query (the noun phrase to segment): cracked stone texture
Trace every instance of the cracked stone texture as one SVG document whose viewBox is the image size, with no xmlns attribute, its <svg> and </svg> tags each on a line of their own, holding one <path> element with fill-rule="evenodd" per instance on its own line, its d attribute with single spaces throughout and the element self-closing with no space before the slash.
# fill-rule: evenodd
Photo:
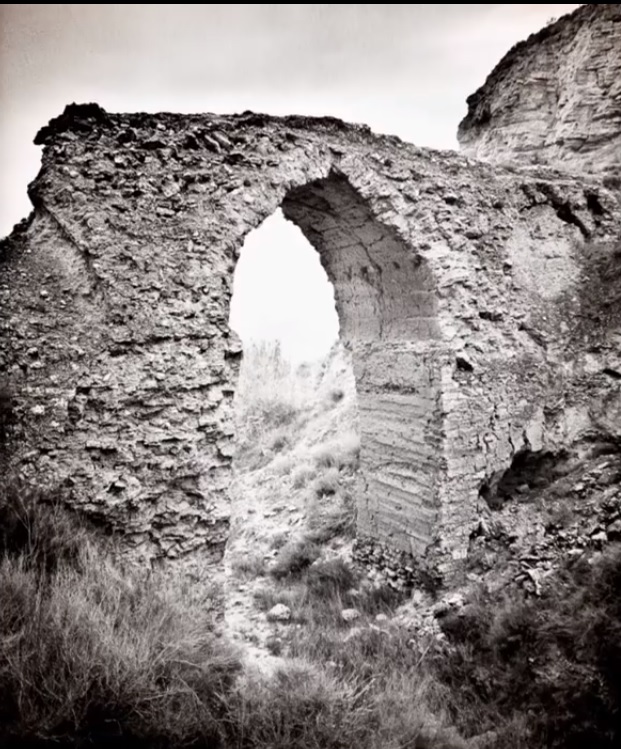
<svg viewBox="0 0 621 749">
<path fill-rule="evenodd" d="M 621 4 L 590 4 L 583 6 L 515 46 L 499 63 L 479 90 L 468 98 L 468 113 L 459 126 L 458 137 L 461 148 L 466 154 L 485 160 L 505 162 L 515 160 L 525 163 L 551 163 L 575 171 L 618 170 L 621 165 Z"/>
<path fill-rule="evenodd" d="M 430 559 L 448 575 L 458 568 L 479 518 L 480 486 L 508 466 L 518 450 L 555 450 L 595 434 L 604 439 L 619 439 L 621 357 L 619 352 L 620 197 L 594 176 L 576 179 L 547 168 L 521 170 L 474 163 L 460 154 L 428 151 L 330 118 L 106 113 L 96 105 L 72 105 L 36 137 L 44 146 L 42 169 L 29 191 L 35 211 L 2 246 L 2 330 L 0 353 L 4 387 L 12 392 L 14 413 L 2 468 L 37 483 L 62 487 L 69 505 L 122 537 L 130 555 L 145 560 L 220 560 L 227 537 L 232 447 L 231 409 L 241 349 L 227 325 L 233 272 L 245 235 L 280 207 L 316 248 L 334 286 L 342 338 L 352 354 L 359 398 L 362 466 L 357 509 L 358 535 Z"/>
</svg>

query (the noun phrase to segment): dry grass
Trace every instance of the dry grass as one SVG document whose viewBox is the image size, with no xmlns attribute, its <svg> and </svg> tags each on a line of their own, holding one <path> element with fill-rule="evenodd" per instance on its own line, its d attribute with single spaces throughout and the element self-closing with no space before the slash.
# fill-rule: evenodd
<svg viewBox="0 0 621 749">
<path fill-rule="evenodd" d="M 318 497 L 333 496 L 337 492 L 339 485 L 339 473 L 337 467 L 331 467 L 326 470 L 317 477 L 313 483 L 313 490 Z"/>
<path fill-rule="evenodd" d="M 316 475 L 316 469 L 310 465 L 300 465 L 292 473 L 292 484 L 294 489 L 300 489 L 306 487 L 313 480 Z"/>
<path fill-rule="evenodd" d="M 330 442 L 315 449 L 313 456 L 315 464 L 320 468 L 333 468 L 339 471 L 347 469 L 356 470 L 359 462 L 360 443 L 360 439 L 357 433 L 350 431 L 346 432 Z"/>
<path fill-rule="evenodd" d="M 230 560 L 231 571 L 235 577 L 246 579 L 253 579 L 267 574 L 267 565 L 264 554 L 250 551 L 245 553 L 237 552 Z"/>
<path fill-rule="evenodd" d="M 266 588 L 257 593 L 258 605 L 266 611 L 278 602 L 291 608 L 293 625 L 278 643 L 279 652 L 288 654 L 295 664 L 301 664 L 304 681 L 315 689 L 318 683 L 322 685 L 324 699 L 331 693 L 332 708 L 338 706 L 338 713 L 330 712 L 328 719 L 339 735 L 323 734 L 317 746 L 355 747 L 425 747 L 461 749 L 465 744 L 447 722 L 441 710 L 444 688 L 424 670 L 420 650 L 408 629 L 390 624 L 381 629 L 373 624 L 376 613 L 391 613 L 400 601 L 395 593 L 366 587 L 359 591 L 360 576 L 340 559 L 313 563 L 294 580 L 283 582 L 277 589 Z M 356 606 L 362 616 L 352 622 L 343 621 L 342 609 Z M 341 714 L 347 710 L 348 720 Z M 289 696 L 298 699 L 292 691 Z"/>
<path fill-rule="evenodd" d="M 51 528 L 45 529 L 46 506 L 24 495 L 13 512 L 4 498 L 1 517 L 13 519 L 14 536 L 3 534 L 0 570 L 0 739 L 6 746 L 36 739 L 81 742 L 95 747 L 124 740 L 132 745 L 259 748 L 295 746 L 304 749 L 356 747 L 362 749 L 417 747 L 463 749 L 463 736 L 486 735 L 482 746 L 506 749 L 555 747 L 609 749 L 618 746 L 620 692 L 618 675 L 621 664 L 621 551 L 612 549 L 594 564 L 570 567 L 536 602 L 476 596 L 461 614 L 443 619 L 447 643 L 425 642 L 389 617 L 400 600 L 390 591 L 361 584 L 359 576 L 339 559 L 305 564 L 312 555 L 304 542 L 287 552 L 289 574 L 263 598 L 264 609 L 280 601 L 293 609 L 295 622 L 277 648 L 293 659 L 270 679 L 243 674 L 232 650 L 215 632 L 211 618 L 180 578 L 171 580 L 121 569 L 93 545 L 89 533 L 76 527 L 57 507 L 50 515 Z M 362 613 L 354 622 L 343 622 L 341 609 L 354 606 Z M 390 620 L 375 625 L 376 612 L 387 613 Z"/>
<path fill-rule="evenodd" d="M 270 575 L 277 580 L 298 575 L 318 558 L 320 554 L 320 549 L 317 544 L 305 537 L 302 537 L 288 542 L 278 550 L 278 554 L 274 562 L 269 569 Z"/>
<path fill-rule="evenodd" d="M 8 741 L 44 739 L 98 741 L 114 735 L 139 741 L 160 740 L 171 744 L 193 740 L 207 741 L 216 736 L 223 707 L 218 695 L 230 690 L 239 668 L 233 649 L 216 636 L 208 607 L 198 605 L 182 579 L 166 579 L 142 572 L 121 569 L 96 547 L 87 531 L 63 514 L 58 506 L 47 506 L 35 495 L 14 490 L 0 500 L 1 516 L 13 518 L 11 534 L 3 534 L 0 582 L 2 605 L 0 612 L 0 739 Z"/>
</svg>

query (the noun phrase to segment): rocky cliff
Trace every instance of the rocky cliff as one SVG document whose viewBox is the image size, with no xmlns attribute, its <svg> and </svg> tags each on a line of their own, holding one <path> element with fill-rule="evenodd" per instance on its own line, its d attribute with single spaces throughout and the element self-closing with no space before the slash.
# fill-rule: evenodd
<svg viewBox="0 0 621 749">
<path fill-rule="evenodd" d="M 515 46 L 499 63 L 479 90 L 467 99 L 468 113 L 459 126 L 458 137 L 462 150 L 468 155 L 495 162 L 519 161 L 523 163 L 552 163 L 570 170 L 599 171 L 621 167 L 621 4 L 590 4 L 581 7 Z"/>
</svg>

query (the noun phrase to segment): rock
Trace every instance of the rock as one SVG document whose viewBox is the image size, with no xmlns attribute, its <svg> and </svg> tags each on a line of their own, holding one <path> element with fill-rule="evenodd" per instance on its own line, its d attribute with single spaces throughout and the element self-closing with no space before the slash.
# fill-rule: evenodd
<svg viewBox="0 0 621 749">
<path fill-rule="evenodd" d="M 353 608 L 349 608 L 341 610 L 341 618 L 346 622 L 350 622 L 358 619 L 361 615 L 357 609 Z"/>
<path fill-rule="evenodd" d="M 599 544 L 603 544 L 607 543 L 608 539 L 606 531 L 602 530 L 589 537 L 592 543 Z"/>
<path fill-rule="evenodd" d="M 533 591 L 537 597 L 541 595 L 541 583 L 542 575 L 541 571 L 536 568 L 526 570 L 526 574 L 529 579 L 532 583 Z"/>
<path fill-rule="evenodd" d="M 611 523 L 606 527 L 606 531 L 607 537 L 611 540 L 617 540 L 621 539 L 621 517 Z"/>
<path fill-rule="evenodd" d="M 362 627 L 356 626 L 349 629 L 347 633 L 343 639 L 343 642 L 346 643 L 358 637 L 367 630 Z"/>
<path fill-rule="evenodd" d="M 290 622 L 292 615 L 291 609 L 284 604 L 280 603 L 272 607 L 267 613 L 267 619 L 270 621 L 284 622 L 282 623 Z"/>
<path fill-rule="evenodd" d="M 458 593 L 454 593 L 445 597 L 444 601 L 450 608 L 455 609 L 461 609 L 464 605 L 464 598 L 462 594 Z"/>
<path fill-rule="evenodd" d="M 478 525 L 478 533 L 480 536 L 487 537 L 491 535 L 489 523 L 484 518 L 480 518 Z"/>
<path fill-rule="evenodd" d="M 560 164 L 567 169 L 598 171 L 621 165 L 621 111 L 618 106 L 621 87 L 621 4 L 588 4 L 550 24 L 509 51 L 488 77 L 483 86 L 467 99 L 468 113 L 459 126 L 458 139 L 462 150 L 470 156 L 491 161 L 511 161 Z M 592 208 L 597 211 L 597 197 L 592 197 Z"/>
<path fill-rule="evenodd" d="M 448 613 L 461 610 L 464 605 L 464 599 L 462 595 L 457 592 L 446 597 L 437 603 L 431 608 L 431 612 L 435 618 L 441 618 L 447 615 Z"/>
</svg>

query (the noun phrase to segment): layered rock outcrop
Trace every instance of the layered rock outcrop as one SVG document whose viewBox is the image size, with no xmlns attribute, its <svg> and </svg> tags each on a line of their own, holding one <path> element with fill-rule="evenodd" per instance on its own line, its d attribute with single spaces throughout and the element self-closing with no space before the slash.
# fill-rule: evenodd
<svg viewBox="0 0 621 749">
<path fill-rule="evenodd" d="M 36 483 L 60 487 L 71 506 L 124 536 L 126 547 L 143 559 L 219 558 L 226 540 L 232 439 L 231 405 L 241 351 L 227 324 L 233 272 L 245 235 L 280 206 L 315 246 L 334 286 L 342 337 L 352 352 L 360 408 L 362 477 L 358 500 L 358 535 L 398 550 L 431 557 L 448 574 L 466 552 L 486 490 L 521 451 L 556 450 L 585 438 L 618 439 L 619 426 L 611 415 L 621 409 L 618 284 L 621 225 L 620 197 L 595 177 L 578 180 L 545 168 L 523 172 L 474 163 L 457 154 L 427 151 L 330 118 L 107 113 L 95 105 L 71 106 L 37 136 L 44 146 L 42 170 L 29 189 L 35 212 L 3 245 L 1 358 L 4 388 L 12 394 L 12 410 L 3 471 Z"/>
<path fill-rule="evenodd" d="M 458 139 L 462 150 L 473 157 L 498 162 L 551 163 L 573 171 L 598 171 L 621 168 L 621 4 L 591 4 L 582 6 L 574 12 L 549 25 L 509 51 L 492 72 L 479 90 L 467 99 L 468 113 L 459 126 Z"/>
</svg>

